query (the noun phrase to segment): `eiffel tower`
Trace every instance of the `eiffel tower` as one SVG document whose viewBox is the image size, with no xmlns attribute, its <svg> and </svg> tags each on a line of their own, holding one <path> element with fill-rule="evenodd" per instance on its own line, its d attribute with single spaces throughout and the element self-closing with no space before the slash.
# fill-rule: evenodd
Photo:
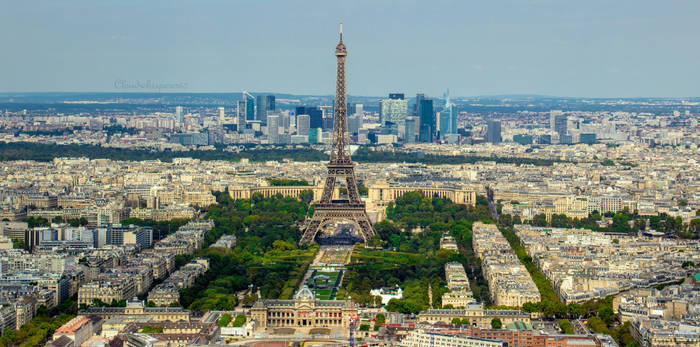
<svg viewBox="0 0 700 347">
<path fill-rule="evenodd" d="M 332 145 L 329 162 L 327 166 L 327 175 L 321 200 L 315 205 L 314 214 L 301 239 L 300 244 L 312 243 L 321 228 L 331 222 L 340 221 L 348 221 L 353 222 L 360 232 L 365 242 L 376 233 L 366 213 L 365 204 L 361 200 L 358 191 L 354 169 L 354 164 L 351 159 L 349 149 L 349 139 L 346 129 L 347 125 L 346 120 L 347 111 L 345 83 L 345 62 L 347 51 L 342 39 L 342 22 L 340 28 L 340 41 L 336 47 L 335 54 L 337 58 L 337 73 L 335 107 L 335 116 L 332 137 Z M 332 200 L 336 180 L 345 179 L 347 190 L 347 199 Z"/>
</svg>

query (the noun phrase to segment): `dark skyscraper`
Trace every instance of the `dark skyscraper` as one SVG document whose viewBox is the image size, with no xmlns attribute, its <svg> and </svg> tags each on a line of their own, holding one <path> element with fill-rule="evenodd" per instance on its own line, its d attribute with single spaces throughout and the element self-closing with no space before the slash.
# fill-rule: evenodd
<svg viewBox="0 0 700 347">
<path fill-rule="evenodd" d="M 565 115 L 556 115 L 554 121 L 554 128 L 555 132 L 559 134 L 560 137 L 567 134 L 567 116 Z"/>
<path fill-rule="evenodd" d="M 415 118 L 413 117 L 407 117 L 405 120 L 405 125 L 404 142 L 407 143 L 415 143 Z"/>
<path fill-rule="evenodd" d="M 420 93 L 416 95 L 416 102 L 413 109 L 415 117 L 420 117 L 421 112 L 420 111 L 420 105 L 422 100 L 425 100 L 425 95 Z"/>
<path fill-rule="evenodd" d="M 244 94 L 245 101 L 246 105 L 245 112 L 246 117 L 246 121 L 251 121 L 255 120 L 255 100 L 252 96 Z"/>
<path fill-rule="evenodd" d="M 318 107 L 302 106 L 297 106 L 296 109 L 296 115 L 303 115 L 301 114 L 309 115 L 310 128 L 322 128 L 323 124 L 322 111 Z"/>
<path fill-rule="evenodd" d="M 501 142 L 501 125 L 500 121 L 493 120 L 489 120 L 487 124 L 487 128 L 486 141 L 493 144 L 497 144 Z"/>
<path fill-rule="evenodd" d="M 403 93 L 390 93 L 389 95 L 389 99 L 396 100 L 404 100 L 404 96 L 405 97 Z"/>
<path fill-rule="evenodd" d="M 596 138 L 596 134 L 594 133 L 582 133 L 581 135 L 580 133 L 580 138 L 579 142 L 581 143 L 588 144 L 595 144 L 597 139 Z"/>
<path fill-rule="evenodd" d="M 275 95 L 259 95 L 256 97 L 257 107 L 255 119 L 260 121 L 264 124 L 268 123 L 267 122 L 267 112 L 275 110 Z"/>
<path fill-rule="evenodd" d="M 533 136 L 531 135 L 521 134 L 517 134 L 513 136 L 513 142 L 518 143 L 522 145 L 531 145 L 533 142 Z"/>
<path fill-rule="evenodd" d="M 353 115 L 356 113 L 357 109 L 357 104 L 352 103 L 348 102 L 347 105 L 347 109 L 348 115 Z"/>
<path fill-rule="evenodd" d="M 433 105 L 433 100 L 429 99 L 425 99 L 423 96 L 419 101 L 417 108 L 419 112 L 420 123 L 419 142 L 433 142 L 435 130 L 435 123 Z"/>
</svg>

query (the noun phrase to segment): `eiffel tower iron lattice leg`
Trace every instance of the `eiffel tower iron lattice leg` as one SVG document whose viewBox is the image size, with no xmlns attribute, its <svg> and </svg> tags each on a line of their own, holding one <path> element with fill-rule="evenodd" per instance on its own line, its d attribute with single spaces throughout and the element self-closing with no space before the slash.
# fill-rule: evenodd
<svg viewBox="0 0 700 347">
<path fill-rule="evenodd" d="M 376 233 L 375 232 L 364 208 L 350 209 L 326 208 L 316 207 L 313 217 L 307 227 L 301 239 L 300 244 L 304 244 L 313 243 L 316 236 L 322 226 L 334 221 L 352 221 L 356 223 L 365 242 L 372 236 Z"/>
<path fill-rule="evenodd" d="M 342 25 L 341 23 L 340 41 L 336 47 L 337 67 L 336 95 L 334 108 L 335 116 L 332 137 L 332 145 L 324 189 L 321 199 L 315 206 L 313 216 L 300 240 L 300 244 L 312 243 L 320 230 L 324 225 L 336 221 L 351 221 L 357 226 L 362 237 L 365 242 L 374 235 L 375 231 L 369 219 L 365 209 L 365 205 L 360 198 L 357 186 L 353 163 L 350 157 L 346 118 L 347 110 L 345 84 L 345 59 L 347 55 L 347 51 L 342 39 Z M 333 200 L 333 192 L 337 180 L 344 180 L 347 188 L 347 199 Z"/>
</svg>

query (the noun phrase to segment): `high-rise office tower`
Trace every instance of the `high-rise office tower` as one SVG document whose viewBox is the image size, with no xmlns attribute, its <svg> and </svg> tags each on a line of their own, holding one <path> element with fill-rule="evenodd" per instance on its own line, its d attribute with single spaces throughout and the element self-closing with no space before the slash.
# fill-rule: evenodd
<svg viewBox="0 0 700 347">
<path fill-rule="evenodd" d="M 182 124 L 183 122 L 183 107 L 181 106 L 176 106 L 175 111 L 175 117 L 178 123 Z"/>
<path fill-rule="evenodd" d="M 568 120 L 566 115 L 562 114 L 558 115 L 556 115 L 554 121 L 554 131 L 561 137 L 567 134 L 567 124 Z"/>
<path fill-rule="evenodd" d="M 275 114 L 279 115 L 279 127 L 281 128 L 281 132 L 284 133 L 288 133 L 291 128 L 292 123 L 291 122 L 291 117 L 288 113 L 284 112 L 277 112 L 273 114 Z"/>
<path fill-rule="evenodd" d="M 310 128 L 322 128 L 323 124 L 323 118 L 321 109 L 317 107 L 305 106 L 296 107 L 296 115 L 309 115 L 310 121 Z"/>
<path fill-rule="evenodd" d="M 554 130 L 555 128 L 555 117 L 561 115 L 563 115 L 563 112 L 560 110 L 550 110 L 549 119 L 549 121 L 550 129 Z"/>
<path fill-rule="evenodd" d="M 218 107 L 218 124 L 220 125 L 224 124 L 225 118 L 225 108 L 223 107 Z"/>
<path fill-rule="evenodd" d="M 422 98 L 418 106 L 420 123 L 419 140 L 420 142 L 427 143 L 433 142 L 434 138 L 435 128 L 435 118 L 433 110 L 433 100 Z"/>
<path fill-rule="evenodd" d="M 404 122 L 405 126 L 404 134 L 404 142 L 407 143 L 415 143 L 416 138 L 415 133 L 416 122 L 414 117 L 407 117 Z"/>
<path fill-rule="evenodd" d="M 308 135 L 310 127 L 310 116 L 308 115 L 298 115 L 296 118 L 296 134 L 299 135 Z"/>
<path fill-rule="evenodd" d="M 322 129 L 320 128 L 311 128 L 310 130 L 309 128 L 308 140 L 309 144 L 317 144 L 321 142 L 322 138 Z"/>
<path fill-rule="evenodd" d="M 246 122 L 255 120 L 255 98 L 251 97 L 253 96 L 244 91 L 243 97 L 246 106 L 245 109 L 245 116 Z"/>
<path fill-rule="evenodd" d="M 493 120 L 489 120 L 487 124 L 487 128 L 486 141 L 493 144 L 497 144 L 501 142 L 502 141 L 501 136 L 501 122 L 499 121 Z"/>
<path fill-rule="evenodd" d="M 453 109 L 453 105 L 450 100 L 449 91 L 448 89 L 443 95 L 445 102 L 445 106 L 439 117 L 440 125 L 440 135 L 445 138 L 449 135 L 457 134 L 457 116 Z"/>
<path fill-rule="evenodd" d="M 408 115 L 408 101 L 403 99 L 396 99 L 389 98 L 380 101 L 380 118 L 382 125 L 386 125 L 387 122 L 391 122 L 397 124 L 402 123 Z"/>
<path fill-rule="evenodd" d="M 279 143 L 279 135 L 280 119 L 280 115 L 271 115 L 267 117 L 268 123 L 267 122 L 268 137 L 268 142 L 272 144 L 273 143 Z"/>
<path fill-rule="evenodd" d="M 355 104 L 355 114 L 364 115 L 363 104 Z"/>
<path fill-rule="evenodd" d="M 264 124 L 268 123 L 267 122 L 267 115 L 269 111 L 275 111 L 275 95 L 257 95 L 256 100 L 257 106 L 255 119 L 260 121 Z"/>
<path fill-rule="evenodd" d="M 440 135 L 443 139 L 448 135 L 453 135 L 458 133 L 457 128 L 456 115 L 452 112 L 451 108 L 439 112 L 438 118 L 439 122 L 439 127 Z"/>
<path fill-rule="evenodd" d="M 323 118 L 322 123 L 322 128 L 325 130 L 330 130 L 334 127 L 333 126 L 334 119 L 332 114 L 325 117 Z"/>
<path fill-rule="evenodd" d="M 246 106 L 247 104 L 245 100 L 242 100 L 237 103 L 237 118 L 236 116 L 237 122 L 236 120 L 237 125 L 237 129 L 240 133 L 241 132 L 245 129 L 246 125 Z"/>
<path fill-rule="evenodd" d="M 348 102 L 347 105 L 347 113 L 348 115 L 352 115 L 356 113 L 357 111 L 357 104 Z"/>
<path fill-rule="evenodd" d="M 358 133 L 360 128 L 362 128 L 363 122 L 363 117 L 361 114 L 357 113 L 348 117 L 348 133 L 352 135 L 352 134 L 356 134 Z"/>
<path fill-rule="evenodd" d="M 414 113 L 414 114 L 416 117 L 420 117 L 421 112 L 420 109 L 421 101 L 424 100 L 425 100 L 425 95 L 421 93 L 418 93 L 416 96 L 416 102 L 413 109 Z"/>
</svg>

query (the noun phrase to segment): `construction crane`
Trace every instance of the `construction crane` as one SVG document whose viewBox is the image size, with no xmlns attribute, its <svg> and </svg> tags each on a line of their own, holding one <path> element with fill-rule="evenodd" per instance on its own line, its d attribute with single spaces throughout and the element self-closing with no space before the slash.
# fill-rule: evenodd
<svg viewBox="0 0 700 347">
<path fill-rule="evenodd" d="M 249 96 L 250 98 L 255 99 L 255 97 L 248 92 L 244 90 L 243 92 L 242 90 L 242 95 L 245 100 L 245 96 Z"/>
</svg>

